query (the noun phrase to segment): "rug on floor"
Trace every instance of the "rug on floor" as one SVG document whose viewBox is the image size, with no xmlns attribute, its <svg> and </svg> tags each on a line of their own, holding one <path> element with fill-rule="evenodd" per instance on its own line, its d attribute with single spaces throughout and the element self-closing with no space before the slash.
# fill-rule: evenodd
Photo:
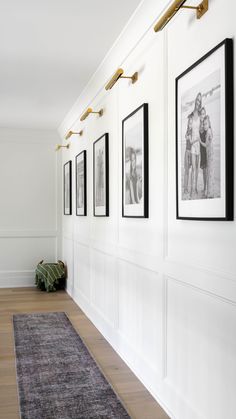
<svg viewBox="0 0 236 419">
<path fill-rule="evenodd" d="M 21 419 L 126 419 L 130 418 L 123 406 L 69 320 L 65 313 L 59 312 L 52 313 L 39 313 L 14 315 L 13 319 L 15 342 L 17 377 Z"/>
</svg>

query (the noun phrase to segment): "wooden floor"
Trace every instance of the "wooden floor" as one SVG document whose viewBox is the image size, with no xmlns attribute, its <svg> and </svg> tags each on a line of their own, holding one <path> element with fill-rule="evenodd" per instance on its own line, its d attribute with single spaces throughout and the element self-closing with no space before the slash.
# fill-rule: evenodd
<svg viewBox="0 0 236 419">
<path fill-rule="evenodd" d="M 45 293 L 33 288 L 14 288 L 10 289 L 0 289 L 0 419 L 19 419 L 15 363 L 12 317 L 12 314 L 19 313 L 61 311 L 66 312 L 75 328 L 78 332 L 102 370 L 107 379 L 111 384 L 121 399 L 131 417 L 137 419 L 168 419 L 167 415 L 126 365 L 99 332 L 69 296 L 66 292 L 62 291 L 55 293 Z"/>
</svg>

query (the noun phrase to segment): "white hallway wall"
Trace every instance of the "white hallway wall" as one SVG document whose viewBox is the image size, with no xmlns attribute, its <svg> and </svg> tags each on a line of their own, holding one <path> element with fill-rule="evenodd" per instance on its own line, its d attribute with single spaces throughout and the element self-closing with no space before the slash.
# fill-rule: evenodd
<svg viewBox="0 0 236 419">
<path fill-rule="evenodd" d="M 0 208 L 0 287 L 21 286 L 34 285 L 34 270 L 37 263 L 41 260 L 54 261 L 60 253 L 60 229 L 57 224 L 59 212 L 57 202 L 61 201 L 60 190 L 57 191 L 57 180 L 61 172 L 58 167 L 60 157 L 54 150 L 58 137 L 57 132 L 53 131 L 13 129 L 6 129 L 0 128 L 0 195 L 1 199 Z"/>
<path fill-rule="evenodd" d="M 235 419 L 236 409 L 236 331 L 236 222 L 201 222 L 176 220 L 175 209 L 175 78 L 200 57 L 226 37 L 235 37 L 235 19 L 236 7 L 233 0 L 227 0 L 227 7 L 219 0 L 210 0 L 210 10 L 200 21 L 196 20 L 193 12 L 181 11 L 161 34 L 156 34 L 147 28 L 159 16 L 165 3 L 150 0 L 143 2 L 136 14 L 102 64 L 61 126 L 60 131 L 62 136 L 70 127 L 84 129 L 84 137 L 71 139 L 71 150 L 63 152 L 63 163 L 70 159 L 73 163 L 73 216 L 63 216 L 63 256 L 68 266 L 68 291 L 113 346 L 172 417 L 178 419 Z M 125 219 L 121 217 L 121 120 L 143 102 L 149 103 L 149 130 L 150 210 L 149 219 Z M 92 212 L 92 143 L 105 132 L 109 132 L 110 184 L 110 218 L 95 218 Z M 88 217 L 75 217 L 75 155 L 87 149 L 88 165 Z M 102 87 L 115 69 L 121 65 L 129 74 L 139 70 L 139 81 L 134 85 L 122 80 L 108 93 Z M 105 110 L 103 117 L 90 116 L 84 124 L 79 123 L 78 117 L 88 105 Z"/>
</svg>

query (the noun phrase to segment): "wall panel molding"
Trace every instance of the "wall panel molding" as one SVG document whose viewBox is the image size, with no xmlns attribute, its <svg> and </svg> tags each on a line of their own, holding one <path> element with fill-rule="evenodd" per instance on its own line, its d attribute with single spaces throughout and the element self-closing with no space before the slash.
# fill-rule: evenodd
<svg viewBox="0 0 236 419">
<path fill-rule="evenodd" d="M 74 242 L 82 246 L 87 247 L 91 247 L 91 242 L 89 238 L 90 237 L 85 237 L 78 234 L 75 234 L 74 237 Z"/>
<path fill-rule="evenodd" d="M 204 265 L 204 264 L 201 265 L 197 263 L 197 261 L 192 260 L 187 263 L 173 258 L 166 255 L 165 259 L 164 257 L 164 261 L 168 264 L 173 264 L 188 268 L 193 270 L 196 271 L 202 272 L 211 275 L 215 275 L 216 277 L 220 277 L 227 280 L 236 282 L 236 277 L 234 272 L 229 272 L 219 269 L 215 269 L 211 266 Z"/>
<path fill-rule="evenodd" d="M 203 295 L 205 295 L 217 300 L 219 302 L 231 305 L 235 307 L 236 309 L 236 299 L 235 301 L 229 298 L 226 298 L 221 295 L 218 295 L 218 294 L 199 287 L 193 285 L 182 280 L 179 280 L 173 277 L 167 276 L 166 275 L 167 283 L 170 281 L 174 282 L 178 285 L 183 287 L 188 288 Z"/>
<path fill-rule="evenodd" d="M 0 230 L 0 238 L 10 238 L 14 239 L 19 238 L 30 238 L 28 239 L 35 238 L 57 238 L 59 233 L 55 230 Z"/>
<path fill-rule="evenodd" d="M 168 295 L 168 279 L 169 278 L 164 275 L 163 274 L 163 279 L 162 302 L 163 306 L 162 315 L 162 380 L 166 379 L 167 375 L 167 315 Z"/>
<path fill-rule="evenodd" d="M 0 271 L 0 288 L 22 287 L 27 287 L 34 286 L 35 282 L 35 271 L 33 270 L 12 271 L 11 271 L 7 271 Z"/>
<path fill-rule="evenodd" d="M 197 265 L 187 264 L 175 261 L 169 258 L 162 259 L 146 253 L 136 251 L 132 249 L 110 242 L 105 243 L 99 240 L 87 240 L 87 244 L 84 239 L 81 240 L 77 238 L 74 241 L 78 244 L 101 253 L 105 256 L 111 256 L 117 258 L 117 262 L 124 261 L 133 265 L 158 274 L 162 273 L 183 282 L 183 283 L 195 286 L 200 289 L 207 290 L 212 294 L 217 296 L 221 296 L 227 300 L 236 301 L 236 282 L 235 275 L 230 275 L 222 271 L 208 269 Z M 68 240 L 73 241 L 73 237 L 64 235 L 64 238 Z M 225 287 L 225 280 L 228 284 L 228 287 Z"/>
<path fill-rule="evenodd" d="M 168 300 L 168 284 L 173 283 L 179 287 L 183 287 L 188 290 L 193 291 L 200 295 L 206 296 L 211 298 L 220 304 L 224 304 L 232 306 L 236 309 L 236 301 L 222 297 L 222 296 L 212 292 L 210 292 L 205 289 L 200 288 L 191 284 L 167 275 L 164 275 L 163 282 L 164 280 L 163 297 L 164 302 L 163 319 L 163 374 L 163 378 L 170 387 L 171 385 L 172 391 L 176 391 L 173 385 L 169 379 L 167 374 L 168 356 L 167 358 L 168 344 L 167 332 L 168 324 L 168 309 L 169 305 Z M 181 399 L 186 403 L 185 398 L 181 394 Z"/>
<path fill-rule="evenodd" d="M 67 232 L 63 230 L 62 235 L 62 239 L 69 240 L 67 241 L 72 241 L 74 240 L 73 233 L 70 231 Z"/>
<path fill-rule="evenodd" d="M 232 393 L 225 388 L 225 381 L 229 379 L 228 388 L 234 387 L 234 379 L 230 372 L 236 368 L 234 355 L 236 342 L 234 333 L 236 313 L 236 303 L 211 293 L 166 276 L 167 286 L 167 338 L 166 351 L 167 367 L 165 382 L 172 394 L 171 398 L 180 404 L 180 412 L 184 412 L 187 407 L 189 417 L 198 419 L 211 417 L 212 406 L 219 398 L 219 404 L 214 416 L 221 419 L 224 411 L 229 405 L 232 413 L 235 400 Z M 220 375 L 217 367 L 219 360 L 223 361 Z M 203 407 L 199 407 L 199 399 L 203 401 Z M 206 393 L 208 395 L 207 402 L 204 398 Z M 230 413 L 228 417 L 233 418 Z"/>
<path fill-rule="evenodd" d="M 142 252 L 139 252 L 130 248 L 124 247 L 119 245 L 118 248 L 118 259 L 122 261 L 122 260 L 137 266 L 156 273 L 159 273 L 162 268 L 163 263 L 162 259 L 154 255 Z"/>
<path fill-rule="evenodd" d="M 160 387 L 162 380 L 161 376 L 157 370 L 147 361 L 141 357 L 136 348 L 129 342 L 127 340 L 120 331 L 113 328 L 109 322 L 108 324 L 96 309 L 83 298 L 80 292 L 76 292 L 72 297 L 79 306 L 93 323 L 101 332 L 105 338 L 111 345 L 115 349 L 118 354 L 144 384 L 153 396 L 166 411 L 172 419 L 177 419 L 170 410 L 164 400 L 164 394 L 162 394 L 156 390 L 156 386 Z M 131 350 L 132 356 L 129 355 Z M 140 369 L 140 364 L 143 367 Z"/>
<path fill-rule="evenodd" d="M 164 271 L 166 276 L 187 285 L 192 286 L 198 289 L 220 298 L 224 299 L 228 301 L 236 302 L 236 283 L 235 279 L 223 276 L 220 271 L 212 271 L 196 266 L 194 267 L 190 265 L 184 264 L 180 262 L 171 262 L 169 261 L 164 263 Z"/>
<path fill-rule="evenodd" d="M 236 406 L 233 392 L 235 371 L 234 354 L 236 346 L 234 330 L 236 299 L 236 284 L 234 251 L 235 245 L 235 223 L 199 222 L 176 220 L 175 207 L 176 192 L 175 177 L 175 78 L 203 53 L 226 37 L 235 37 L 235 25 L 232 10 L 223 8 L 220 0 L 212 2 L 209 12 L 200 20 L 196 20 L 194 14 L 183 11 L 177 14 L 162 32 L 155 34 L 152 25 L 171 0 L 160 2 L 158 7 L 156 0 L 142 3 L 138 11 L 96 72 L 59 128 L 60 136 L 73 126 L 79 128 L 80 123 L 77 118 L 86 107 L 105 106 L 104 118 L 86 123 L 86 135 L 89 141 L 73 142 L 72 147 L 63 157 L 72 159 L 86 147 L 88 154 L 88 217 L 84 218 L 75 216 L 63 218 L 64 259 L 68 261 L 69 291 L 72 297 L 118 353 L 173 419 L 207 419 L 211 417 L 233 419 Z M 122 157 L 122 119 L 144 102 L 149 102 L 149 157 L 150 219 L 121 219 L 122 185 L 121 175 Z M 110 132 L 110 217 L 105 219 L 93 217 L 92 143 L 105 130 Z M 125 81 L 116 85 L 111 92 L 105 92 L 104 84 L 114 71 L 114 67 L 122 65 L 126 72 L 139 71 L 139 81 L 133 85 Z M 220 383 L 223 374 L 227 387 Z M 230 0 L 231 6 L 236 12 L 236 5 Z M 207 399 L 202 390 L 204 385 L 206 390 Z M 223 393 L 224 397 L 212 397 Z M 210 29 L 212 37 L 207 36 Z"/>
<path fill-rule="evenodd" d="M 113 329 L 115 328 L 115 321 L 110 320 L 108 316 L 106 316 L 102 310 L 97 307 L 96 303 L 92 300 L 91 302 L 91 306 L 93 309 L 95 314 L 99 316 L 103 321 Z"/>
<path fill-rule="evenodd" d="M 89 298 L 81 291 L 79 287 L 75 286 L 74 287 L 74 295 L 69 294 L 73 297 L 72 298 L 76 299 L 78 295 L 80 299 L 83 299 L 85 304 L 89 304 L 90 305 L 91 303 Z"/>
<path fill-rule="evenodd" d="M 161 268 L 163 264 L 163 260 L 153 255 L 139 251 L 134 250 L 130 247 L 125 247 L 117 243 L 113 242 L 105 242 L 101 240 L 87 239 L 89 238 L 81 237 L 78 234 L 74 236 L 74 239 L 69 235 L 64 234 L 63 237 L 68 240 L 71 240 L 78 244 L 102 253 L 107 256 L 112 256 L 117 258 L 117 260 L 125 261 L 140 267 L 154 272 L 159 273 Z"/>
</svg>

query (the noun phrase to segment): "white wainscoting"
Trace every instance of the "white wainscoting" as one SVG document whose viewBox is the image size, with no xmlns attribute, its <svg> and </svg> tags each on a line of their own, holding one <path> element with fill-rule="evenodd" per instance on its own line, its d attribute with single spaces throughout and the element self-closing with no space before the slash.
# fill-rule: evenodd
<svg viewBox="0 0 236 419">
<path fill-rule="evenodd" d="M 236 222 L 201 222 L 176 220 L 175 149 L 175 78 L 186 68 L 226 37 L 236 37 L 235 20 L 236 6 L 233 0 L 228 0 L 228 7 L 223 8 L 220 0 L 210 1 L 209 12 L 198 22 L 192 12 L 180 11 L 162 33 L 155 34 L 152 25 L 167 2 L 150 1 L 142 3 L 138 11 L 85 90 L 61 126 L 61 134 L 71 127 L 84 130 L 85 135 L 78 141 L 72 141 L 70 150 L 63 153 L 63 163 L 72 159 L 74 184 L 74 158 L 82 149 L 87 149 L 88 165 L 88 217 L 63 217 L 63 256 L 68 266 L 68 292 L 115 349 L 169 414 L 172 419 L 235 419 L 236 405 L 235 393 L 236 387 L 236 259 Z M 145 101 L 149 104 L 149 220 L 121 218 L 121 120 Z M 92 145 L 105 132 L 109 132 L 110 184 L 110 216 L 106 218 L 93 218 Z M 122 65 L 128 74 L 139 70 L 139 81 L 133 85 L 123 79 L 110 91 L 106 93 L 102 87 L 114 69 Z M 103 118 L 91 118 L 80 125 L 77 118 L 88 105 L 105 108 Z M 75 189 L 73 185 L 73 215 L 75 207 Z"/>
<path fill-rule="evenodd" d="M 214 292 L 213 288 L 209 291 L 190 279 L 186 280 L 185 267 L 179 268 L 177 278 L 154 271 L 151 262 L 150 269 L 141 265 L 100 250 L 94 246 L 94 242 L 85 245 L 74 241 L 74 252 L 72 240 L 65 239 L 67 254 L 65 258 L 68 268 L 68 292 L 74 299 L 160 403 L 173 418 L 196 419 L 211 418 L 222 419 L 225 411 L 231 411 L 227 417 L 233 419 L 235 402 L 234 387 L 236 368 L 235 352 L 236 348 L 235 328 L 236 324 L 236 302 Z M 218 288 L 225 278 L 218 279 Z M 165 265 L 168 272 L 172 270 Z M 207 281 L 207 273 L 203 275 Z M 73 254 L 75 265 L 72 264 Z M 211 282 L 211 272 L 208 278 Z"/>
<path fill-rule="evenodd" d="M 35 281 L 35 271 L 33 270 L 23 271 L 25 270 L 19 271 L 11 271 L 7 270 L 9 271 L 0 271 L 0 288 L 22 287 L 26 287 L 33 286 Z"/>
<path fill-rule="evenodd" d="M 236 304 L 200 289 L 167 277 L 167 334 L 166 355 L 167 363 L 166 380 L 173 390 L 184 403 L 192 407 L 199 417 L 221 419 L 225 417 L 225 412 L 229 411 L 226 418 L 235 416 L 235 386 L 231 385 L 235 382 L 236 366 L 235 354 L 236 348 L 235 329 L 236 323 Z M 214 408 L 217 402 L 217 409 Z"/>
<path fill-rule="evenodd" d="M 61 177 L 61 166 L 60 155 L 55 153 L 55 144 L 59 139 L 56 131 L 0 128 L 0 194 L 1 198 L 0 211 L 0 287 L 11 287 L 30 286 L 34 285 L 34 271 L 38 262 L 42 260 L 53 262 L 61 257 L 61 233 L 60 229 L 61 199 L 61 191 L 58 187 Z"/>
<path fill-rule="evenodd" d="M 35 282 L 35 270 L 37 263 L 44 259 L 46 261 L 53 261 L 57 260 L 57 251 L 56 253 L 58 239 L 57 232 L 50 231 L 46 232 L 38 231 L 9 231 L 5 232 L 1 231 L 0 234 L 0 288 L 33 286 Z"/>
</svg>

